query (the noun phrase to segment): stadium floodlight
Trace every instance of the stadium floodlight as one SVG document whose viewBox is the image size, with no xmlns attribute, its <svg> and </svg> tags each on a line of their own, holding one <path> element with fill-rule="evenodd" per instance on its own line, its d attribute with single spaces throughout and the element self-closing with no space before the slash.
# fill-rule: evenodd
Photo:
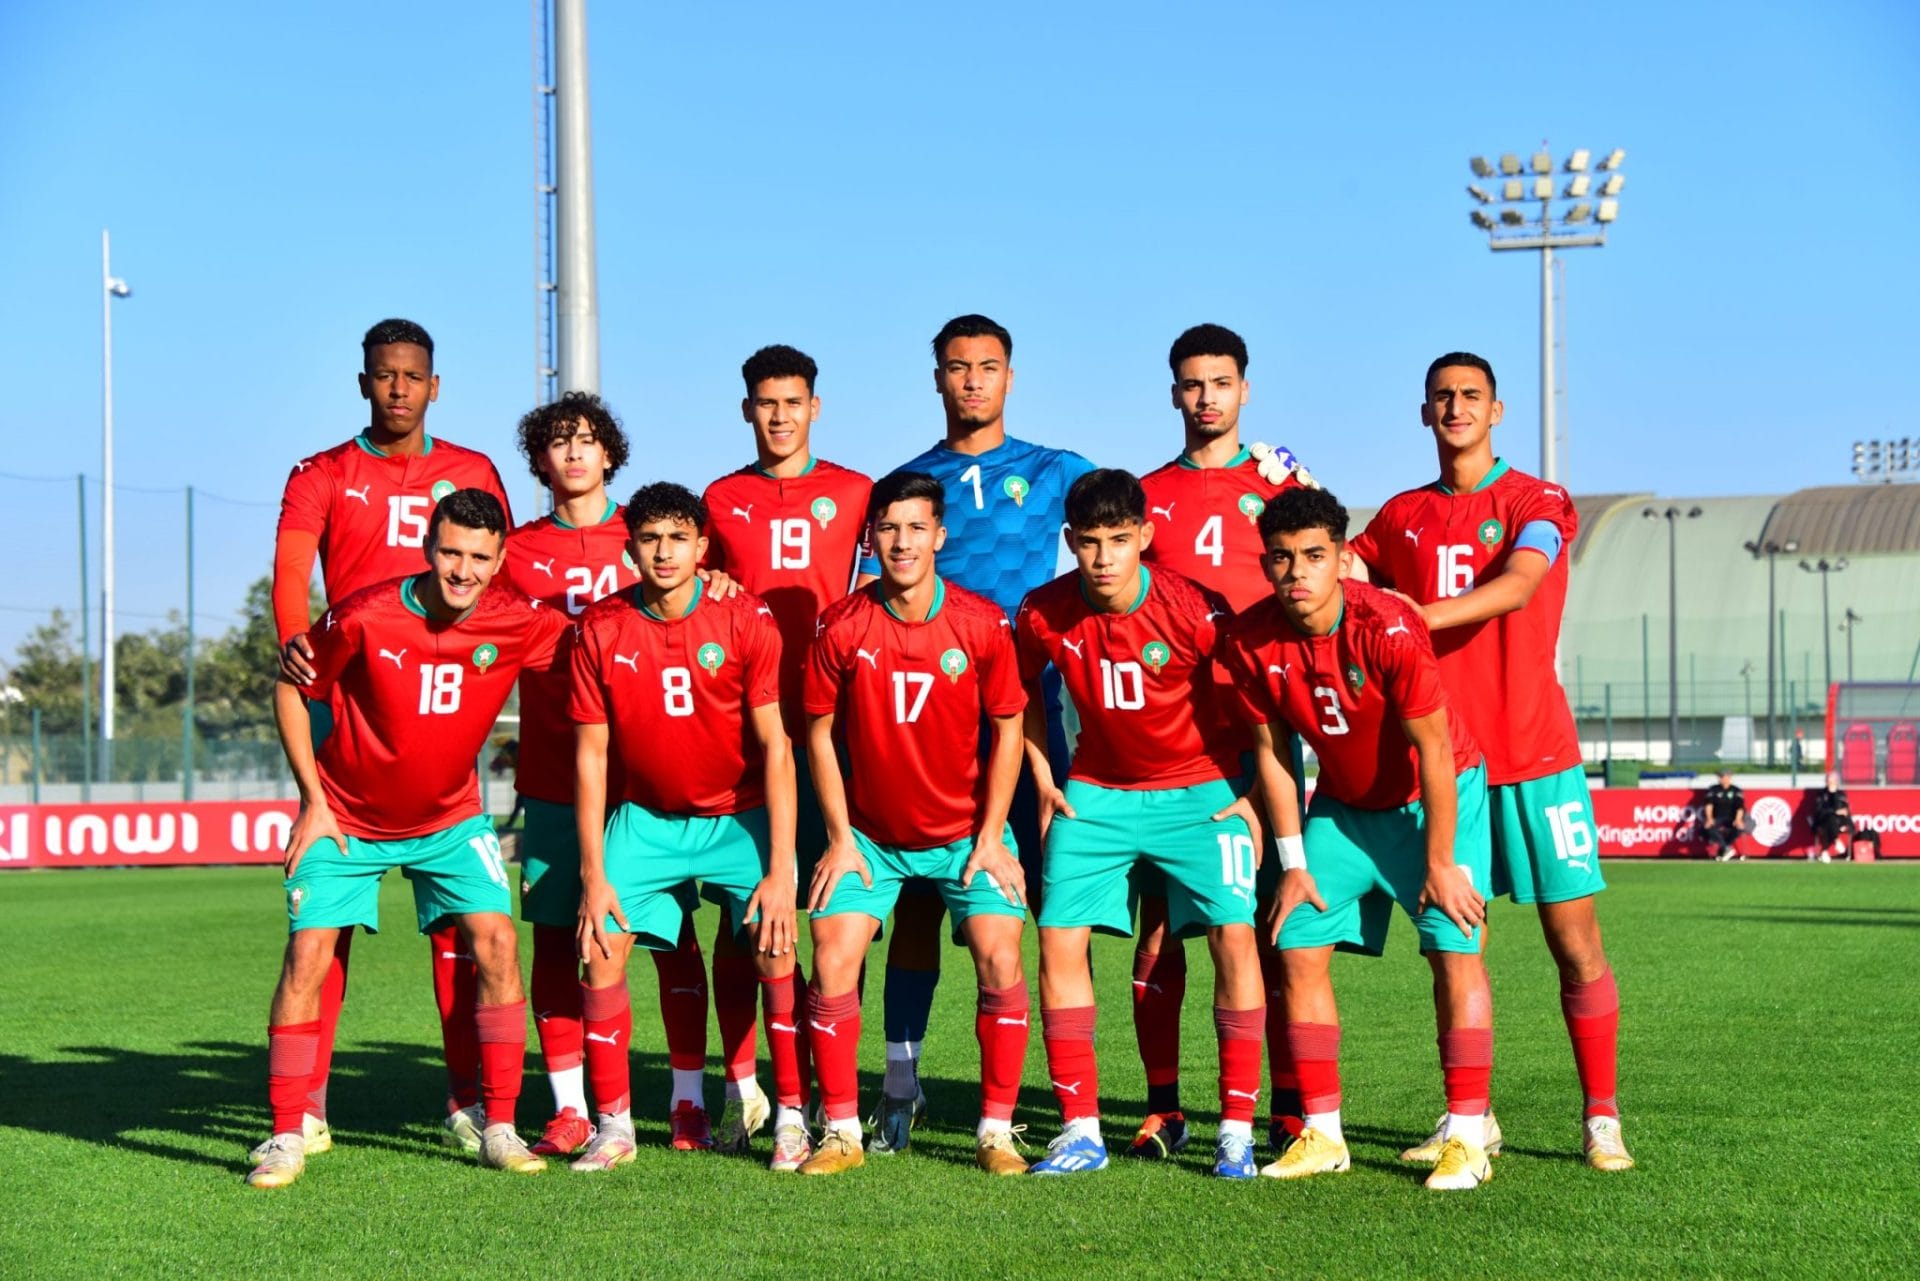
<svg viewBox="0 0 1920 1281">
<path fill-rule="evenodd" d="M 1474 216 L 1473 226 L 1487 232 L 1490 250 L 1536 250 L 1541 254 L 1541 422 L 1540 477 L 1552 483 L 1563 483 L 1556 409 L 1564 391 L 1556 384 L 1555 320 L 1556 293 L 1553 254 L 1556 249 L 1604 246 L 1609 225 L 1618 219 L 1623 177 L 1617 172 L 1624 159 L 1624 149 L 1614 149 L 1597 166 L 1608 175 L 1597 184 L 1590 172 L 1594 153 L 1582 147 L 1568 154 L 1562 167 L 1571 176 L 1557 196 L 1554 157 L 1545 144 L 1532 153 L 1507 152 L 1498 154 L 1499 200 L 1508 206 L 1537 201 L 1539 213 L 1531 218 L 1516 208 L 1502 208 L 1497 218 Z M 1473 174 L 1488 178 L 1495 166 L 1483 155 L 1468 158 Z M 1482 204 L 1490 203 L 1484 187 L 1469 182 L 1467 193 Z"/>
<path fill-rule="evenodd" d="M 1649 506 L 1642 510 L 1643 519 L 1652 520 L 1664 519 L 1667 523 L 1669 547 L 1669 680 L 1668 703 L 1670 752 L 1669 765 L 1677 764 L 1679 755 L 1677 611 L 1677 529 L 1680 521 L 1699 518 L 1704 512 L 1700 506 L 1694 505 L 1684 510 L 1676 505 L 1669 505 L 1663 510 Z"/>
<path fill-rule="evenodd" d="M 1865 483 L 1892 483 L 1897 480 L 1911 479 L 1920 469 L 1920 438 L 1854 441 L 1852 445 L 1852 471 L 1856 478 Z"/>
<path fill-rule="evenodd" d="M 1776 642 L 1780 634 L 1776 624 L 1776 560 L 1779 555 L 1796 553 L 1800 548 L 1796 539 L 1748 541 L 1743 544 L 1745 550 L 1756 559 L 1764 558 L 1767 562 L 1768 582 L 1768 599 L 1766 629 L 1768 640 L 1767 706 L 1767 764 L 1771 769 L 1776 763 L 1777 734 L 1776 723 L 1776 676 L 1784 683 L 1784 676 L 1780 669 L 1784 662 L 1784 654 L 1776 655 Z"/>
<path fill-rule="evenodd" d="M 1469 183 L 1466 188 L 1469 194 L 1482 204 L 1493 203 L 1494 197 L 1477 183 Z"/>
<path fill-rule="evenodd" d="M 1470 216 L 1474 224 L 1483 230 L 1492 231 L 1496 225 L 1494 220 L 1485 213 L 1477 209 L 1470 212 Z"/>
<path fill-rule="evenodd" d="M 115 592 L 115 484 L 112 397 L 112 300 L 131 297 L 132 291 L 127 282 L 111 273 L 109 232 L 102 229 L 102 316 L 103 320 L 102 409 L 103 498 L 102 519 L 102 636 L 100 736 L 101 778 L 110 783 L 116 697 L 114 618 Z"/>
</svg>

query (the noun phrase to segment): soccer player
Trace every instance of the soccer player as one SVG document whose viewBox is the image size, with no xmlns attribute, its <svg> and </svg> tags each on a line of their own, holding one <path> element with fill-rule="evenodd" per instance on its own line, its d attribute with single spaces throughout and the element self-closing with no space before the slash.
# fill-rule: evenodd
<svg viewBox="0 0 1920 1281">
<path fill-rule="evenodd" d="M 1075 482 L 1066 499 L 1067 538 L 1078 568 L 1032 591 L 1021 606 L 1015 629 L 1022 676 L 1030 690 L 1024 728 L 1046 839 L 1040 915 L 1040 991 L 1047 1062 L 1066 1126 L 1031 1173 L 1053 1175 L 1101 1169 L 1108 1161 L 1099 1126 L 1094 997 L 1088 949 L 1090 931 L 1130 934 L 1129 874 L 1138 860 L 1150 861 L 1164 873 L 1173 934 L 1205 933 L 1215 964 L 1214 1014 L 1220 1049 L 1220 1126 L 1214 1173 L 1240 1179 L 1253 1177 L 1251 1124 L 1257 1099 L 1264 1014 L 1253 923 L 1257 848 L 1243 819 L 1225 813 L 1237 800 L 1228 779 L 1238 773 L 1237 751 L 1222 732 L 1215 666 L 1226 602 L 1170 569 L 1151 570 L 1140 561 L 1154 536 L 1141 483 L 1125 471 L 1097 470 Z M 1037 695 L 1040 675 L 1049 662 L 1058 670 L 1084 726 L 1064 791 L 1055 785 Z"/>
<path fill-rule="evenodd" d="M 597 1134 L 571 1168 L 599 1172 L 633 1160 L 635 1139 L 629 1104 L 632 1013 L 624 966 L 635 942 L 655 951 L 674 949 L 694 882 L 721 893 L 733 932 L 747 936 L 766 993 L 767 1035 L 776 1081 L 776 1130 L 803 1126 L 795 1034 L 794 954 L 794 772 L 778 703 L 780 641 L 770 608 L 746 592 L 721 601 L 705 591 L 695 571 L 706 548 L 704 503 L 680 485 L 655 482 L 636 491 L 623 513 L 641 583 L 594 604 L 581 618 L 571 661 L 570 715 L 576 723 L 576 813 L 582 884 L 576 939 L 587 970 L 583 999 L 585 1063 L 597 1112 Z M 609 743 L 624 765 L 624 797 L 605 819 Z M 722 1038 L 730 1062 L 737 1049 Z"/>
<path fill-rule="evenodd" d="M 1381 956 L 1395 902 L 1412 917 L 1432 974 L 1447 1106 L 1447 1136 L 1425 1186 L 1437 1190 L 1467 1190 L 1491 1179 L 1484 1129 L 1492 1061 L 1491 995 L 1480 953 L 1489 860 L 1484 766 L 1464 719 L 1451 714 L 1425 627 L 1407 603 L 1365 583 L 1345 581 L 1347 512 L 1328 492 L 1302 489 L 1276 497 L 1259 518 L 1275 595 L 1234 619 L 1227 654 L 1243 715 L 1256 731 L 1256 768 L 1277 836 L 1283 880 L 1266 922 L 1282 954 L 1290 1046 L 1304 1105 L 1304 1130 L 1262 1174 L 1289 1180 L 1344 1171 L 1351 1165 L 1340 1118 L 1339 1018 L 1329 969 L 1335 947 Z M 1274 725 L 1289 725 L 1312 747 L 1322 767 L 1302 838 L 1292 754 L 1276 750 Z"/>
<path fill-rule="evenodd" d="M 434 505 L 424 531 L 429 572 L 368 587 L 336 603 L 308 638 L 314 678 L 308 692 L 337 711 L 335 728 L 315 754 L 308 703 L 291 682 L 275 687 L 278 730 L 302 799 L 287 845 L 286 898 L 290 936 L 268 1026 L 272 1133 L 247 1181 L 257 1187 L 280 1187 L 297 1180 L 305 1165 L 304 1117 L 321 1033 L 321 998 L 339 935 L 354 926 L 377 931 L 379 883 L 386 871 L 399 866 L 412 883 L 420 931 L 450 919 L 478 965 L 477 1007 L 472 1013 L 482 1066 L 481 1164 L 522 1174 L 545 1169 L 514 1131 L 514 1109 L 522 1079 L 527 1024 L 507 877 L 491 822 L 480 808 L 476 759 L 521 669 L 549 664 L 567 620 L 514 592 L 487 590 L 501 563 L 508 517 L 495 495 L 463 488 Z"/>
<path fill-rule="evenodd" d="M 869 520 L 883 576 L 823 614 L 807 668 L 808 740 L 829 837 L 809 890 L 815 973 L 810 1013 L 827 1127 L 819 1151 L 800 1168 L 804 1175 L 836 1174 L 864 1162 L 855 1077 L 861 1022 L 858 976 L 865 954 L 911 876 L 932 880 L 974 960 L 979 987 L 975 1028 L 981 1048 L 981 1113 L 975 1161 L 996 1176 L 1025 1173 L 1010 1127 L 1029 1040 L 1029 999 L 1021 958 L 1025 879 L 1006 818 L 1020 766 L 1024 696 L 1007 617 L 994 603 L 945 581 L 935 569 L 944 534 L 944 486 L 925 473 L 895 472 L 874 487 Z M 842 784 L 835 734 L 845 735 L 851 784 Z M 980 768 L 981 719 L 992 722 L 988 768 Z"/>
<path fill-rule="evenodd" d="M 276 626 L 283 649 L 283 668 L 311 680 L 308 592 L 317 555 L 328 601 L 336 604 L 360 589 L 416 571 L 434 504 L 456 489 L 478 488 L 494 495 L 511 514 L 500 475 L 485 455 L 428 434 L 425 420 L 440 388 L 431 335 L 412 321 L 390 318 L 371 327 L 363 337 L 359 391 L 370 407 L 366 430 L 340 445 L 296 462 L 285 486 L 276 538 L 272 595 Z M 479 1045 L 473 1038 L 474 962 L 460 945 L 454 925 L 443 921 L 428 935 L 449 1083 L 446 1123 L 449 1142 L 477 1151 L 483 1115 L 478 1095 Z M 343 929 L 321 993 L 321 1029 L 305 1129 L 310 1153 L 325 1152 L 332 1144 L 326 1121 L 326 1090 L 335 1031 L 346 983 L 352 931 Z M 323 736 L 334 720 L 323 702 L 311 709 L 317 732 Z"/>
<path fill-rule="evenodd" d="M 812 454 L 810 429 L 819 416 L 816 361 L 789 345 L 771 345 L 754 352 L 741 366 L 745 392 L 740 411 L 753 431 L 755 461 L 710 483 L 703 497 L 709 513 L 707 566 L 724 571 L 771 609 L 782 638 L 780 693 L 783 720 L 792 743 L 807 741 L 802 695 L 807 651 L 820 611 L 849 592 L 858 560 L 871 481 L 864 475 Z M 722 929 L 713 942 L 714 1004 L 720 1025 L 738 1032 L 729 1038 L 742 1057 L 727 1064 L 727 1104 L 717 1141 L 723 1150 L 740 1151 L 767 1122 L 771 1108 L 755 1076 L 756 1049 L 753 1032 L 759 986 L 750 960 Z M 808 884 L 826 838 L 804 751 L 795 751 L 798 806 L 796 845 L 801 885 Z M 807 1045 L 803 1026 L 800 1035 L 804 1086 Z M 804 994 L 804 977 L 795 980 Z"/>
<path fill-rule="evenodd" d="M 1256 520 L 1268 501 L 1287 489 L 1316 483 L 1287 448 L 1241 444 L 1239 418 L 1249 396 L 1247 347 L 1241 336 L 1222 325 L 1201 323 L 1181 333 L 1170 348 L 1171 399 L 1183 422 L 1182 454 L 1141 478 L 1155 535 L 1142 557 L 1150 566 L 1171 568 L 1221 595 L 1236 613 L 1270 595 Z M 1189 1139 L 1179 1094 L 1180 1021 L 1186 981 L 1186 961 L 1182 941 L 1167 934 L 1167 900 L 1162 879 L 1150 864 L 1135 867 L 1140 917 L 1133 972 L 1133 1007 L 1136 1039 L 1148 1083 L 1147 1114 L 1126 1154 L 1157 1160 L 1181 1151 Z M 1298 1117 L 1297 1093 L 1287 1059 L 1278 955 L 1262 938 L 1260 952 L 1267 1011 L 1266 1041 L 1272 1066 L 1271 1137 L 1277 1150 L 1284 1132 L 1281 1118 Z M 1257 896 L 1265 902 L 1277 886 L 1277 867 L 1262 863 Z M 1230 722 L 1248 752 L 1252 743 L 1236 716 Z"/>
<path fill-rule="evenodd" d="M 1625 1170 L 1634 1164 L 1623 1142 L 1616 1096 L 1619 998 L 1603 945 L 1594 898 L 1604 887 L 1579 741 L 1555 662 L 1578 515 L 1564 490 L 1513 469 L 1495 455 L 1490 433 L 1503 416 L 1492 367 L 1481 357 L 1457 351 L 1437 358 L 1427 372 L 1421 418 L 1435 439 L 1441 475 L 1435 482 L 1389 499 L 1352 547 L 1376 578 L 1417 602 L 1432 636 L 1448 692 L 1487 756 L 1494 857 L 1492 891 L 1538 907 L 1544 938 L 1559 970 L 1562 1006 L 1583 1094 L 1583 1148 L 1588 1164 L 1599 1170 Z M 1446 1136 L 1438 1129 L 1430 1140 L 1404 1153 L 1408 1160 L 1432 1160 Z M 1498 1151 L 1501 1131 L 1489 1117 L 1489 1149 Z"/>
<path fill-rule="evenodd" d="M 528 816 L 521 844 L 521 918 L 532 924 L 533 942 L 530 989 L 541 1050 L 555 1102 L 555 1113 L 531 1151 L 544 1156 L 572 1155 L 591 1139 L 591 1111 L 585 1099 L 580 964 L 575 939 L 581 890 L 574 810 L 574 729 L 567 715 L 569 671 L 526 671 L 521 678 L 521 740 L 515 784 Z M 532 474 L 550 487 L 555 510 L 510 534 L 502 583 L 574 619 L 596 600 L 638 582 L 620 509 L 606 487 L 631 452 L 627 434 L 607 406 L 593 393 L 570 392 L 524 415 L 518 426 L 518 443 Z M 677 1146 L 697 1147 L 707 1130 L 702 1086 L 707 1034 L 706 983 L 702 956 L 689 921 L 675 951 L 653 952 L 673 1083 L 668 1106 Z"/>
<path fill-rule="evenodd" d="M 1014 382 L 1011 333 L 987 316 L 971 314 L 950 319 L 932 339 L 934 388 L 943 401 L 945 438 L 898 469 L 930 474 L 944 486 L 947 536 L 941 562 L 943 578 L 994 601 L 1011 618 L 1027 591 L 1053 578 L 1067 490 L 1094 465 L 1077 453 L 1040 446 L 1007 434 L 1005 404 Z M 900 896 L 888 958 L 883 1001 L 886 1059 L 882 1104 L 869 1150 L 885 1153 L 904 1150 L 926 1106 L 918 1077 L 918 1061 L 939 976 L 939 927 L 944 902 L 922 882 L 909 882 Z M 1010 820 L 1031 881 L 1037 881 L 1040 843 L 1037 801 L 1031 780 L 1023 776 L 1016 789 Z M 1042 682 L 1049 747 L 1056 761 L 1066 760 L 1065 736 L 1059 722 L 1059 677 L 1049 671 Z M 860 586 L 881 574 L 877 558 L 862 562 Z"/>
</svg>

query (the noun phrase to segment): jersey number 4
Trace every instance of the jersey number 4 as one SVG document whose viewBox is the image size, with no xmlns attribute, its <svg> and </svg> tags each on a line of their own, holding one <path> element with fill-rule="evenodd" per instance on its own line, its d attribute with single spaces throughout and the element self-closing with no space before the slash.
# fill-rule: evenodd
<svg viewBox="0 0 1920 1281">
<path fill-rule="evenodd" d="M 1195 558 L 1206 557 L 1216 569 L 1222 565 L 1224 550 L 1222 517 L 1217 513 L 1208 517 L 1201 527 L 1194 544 Z"/>
</svg>

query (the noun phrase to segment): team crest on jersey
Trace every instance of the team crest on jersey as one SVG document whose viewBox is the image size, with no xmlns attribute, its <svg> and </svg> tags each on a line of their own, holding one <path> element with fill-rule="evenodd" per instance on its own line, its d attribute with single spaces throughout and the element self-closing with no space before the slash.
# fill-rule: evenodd
<svg viewBox="0 0 1920 1281">
<path fill-rule="evenodd" d="M 297 919 L 306 897 L 306 890 L 302 887 L 295 887 L 288 891 L 289 914 Z"/>
<path fill-rule="evenodd" d="M 431 497 L 437 503 L 456 491 L 456 487 L 451 481 L 443 479 L 434 483 L 430 490 Z"/>
<path fill-rule="evenodd" d="M 949 676 L 951 682 L 956 682 L 968 669 L 969 663 L 966 654 L 958 648 L 949 648 L 941 654 L 939 661 L 940 670 Z"/>
<path fill-rule="evenodd" d="M 499 659 L 499 653 L 497 647 L 491 643 L 483 643 L 475 648 L 471 656 L 472 662 L 483 672 Z"/>
<path fill-rule="evenodd" d="M 716 673 L 726 660 L 726 654 L 722 646 L 715 642 L 707 642 L 700 647 L 696 653 L 696 662 L 711 675 Z"/>
<path fill-rule="evenodd" d="M 1141 649 L 1141 660 L 1156 673 L 1170 662 L 1171 654 L 1170 648 L 1164 641 L 1152 640 Z"/>
<path fill-rule="evenodd" d="M 1265 500 L 1255 493 L 1248 492 L 1242 494 L 1237 501 L 1237 508 L 1250 522 L 1256 521 L 1264 511 L 1266 506 Z"/>
<path fill-rule="evenodd" d="M 1365 677 L 1364 673 L 1358 664 L 1350 661 L 1346 668 L 1345 675 L 1350 688 L 1357 694 L 1365 687 Z"/>
<path fill-rule="evenodd" d="M 1003 482 L 1002 489 L 1004 494 L 1015 502 L 1017 506 L 1023 506 L 1025 497 L 1030 493 L 1030 483 L 1024 478 L 1017 475 L 1008 476 Z"/>
<path fill-rule="evenodd" d="M 1484 546 L 1491 547 L 1499 543 L 1504 536 L 1504 527 L 1501 521 L 1496 518 L 1489 518 L 1480 525 L 1477 532 L 1478 539 Z"/>
<path fill-rule="evenodd" d="M 837 514 L 837 505 L 831 497 L 822 496 L 815 499 L 810 507 L 810 513 L 824 530 L 829 523 Z"/>
</svg>

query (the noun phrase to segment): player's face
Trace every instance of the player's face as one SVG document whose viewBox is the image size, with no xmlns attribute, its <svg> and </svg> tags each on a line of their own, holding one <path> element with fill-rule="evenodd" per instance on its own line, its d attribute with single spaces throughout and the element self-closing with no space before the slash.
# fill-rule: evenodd
<svg viewBox="0 0 1920 1281">
<path fill-rule="evenodd" d="M 1249 387 L 1231 356 L 1194 356 L 1182 361 L 1172 389 L 1173 405 L 1182 415 L 1186 432 L 1195 438 L 1214 439 L 1237 431 L 1241 407 L 1247 402 Z"/>
<path fill-rule="evenodd" d="M 433 586 L 446 610 L 456 613 L 472 608 L 500 567 L 504 540 L 502 534 L 482 529 L 473 529 L 443 518 L 426 548 Z"/>
<path fill-rule="evenodd" d="M 1263 566 L 1284 611 L 1297 623 L 1304 624 L 1334 608 L 1341 580 L 1347 576 L 1348 559 L 1345 546 L 1322 527 L 1277 533 L 1268 539 Z"/>
<path fill-rule="evenodd" d="M 922 497 L 893 503 L 876 515 L 872 528 L 875 548 L 885 580 L 892 587 L 904 591 L 918 586 L 934 574 L 936 554 L 944 544 L 947 529 L 934 515 L 931 503 Z"/>
<path fill-rule="evenodd" d="M 575 420 L 568 432 L 550 441 L 540 461 L 542 472 L 558 501 L 588 493 L 604 482 L 607 470 L 606 448 L 599 442 L 592 426 L 585 419 Z"/>
<path fill-rule="evenodd" d="M 990 336 L 962 337 L 949 340 L 935 376 L 936 387 L 942 397 L 949 422 L 970 429 L 992 426 L 1003 418 L 1005 399 L 1013 384 L 1013 375 L 1005 349 L 998 338 Z"/>
<path fill-rule="evenodd" d="M 1449 451 L 1466 451 L 1483 445 L 1492 429 L 1503 417 L 1503 403 L 1495 399 L 1486 372 L 1472 366 L 1448 366 L 1435 372 L 1429 382 L 1426 399 L 1421 408 L 1422 423 L 1432 430 L 1438 442 Z"/>
<path fill-rule="evenodd" d="M 376 346 L 366 350 L 364 371 L 358 376 L 361 394 L 371 405 L 373 426 L 387 432 L 403 435 L 413 432 L 424 420 L 428 406 L 437 399 L 439 380 L 432 370 L 431 357 L 425 348 L 411 343 L 396 343 Z"/>
<path fill-rule="evenodd" d="M 643 579 L 651 586 L 663 592 L 684 585 L 694 576 L 697 566 L 707 547 L 707 539 L 701 536 L 697 527 L 686 521 L 664 518 L 641 525 L 632 536 L 629 549 Z"/>
<path fill-rule="evenodd" d="M 1141 554 L 1152 541 L 1153 525 L 1128 523 L 1120 526 L 1106 526 L 1080 530 L 1069 527 L 1065 532 L 1067 543 L 1074 555 L 1088 596 L 1103 608 L 1113 610 L 1131 607 L 1138 594 Z"/>
<path fill-rule="evenodd" d="M 743 418 L 754 427 L 756 445 L 761 463 L 767 466 L 808 452 L 810 446 L 810 427 L 820 408 L 819 398 L 810 391 L 803 377 L 763 379 L 742 403 Z"/>
</svg>

